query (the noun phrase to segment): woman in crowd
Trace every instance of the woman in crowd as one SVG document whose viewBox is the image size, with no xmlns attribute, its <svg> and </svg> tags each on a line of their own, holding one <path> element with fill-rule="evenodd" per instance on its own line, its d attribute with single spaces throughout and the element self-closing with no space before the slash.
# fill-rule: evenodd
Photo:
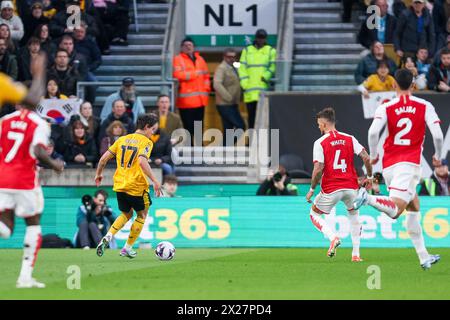
<svg viewBox="0 0 450 320">
<path fill-rule="evenodd" d="M 124 126 L 121 121 L 113 121 L 108 127 L 106 130 L 106 134 L 107 134 L 102 140 L 100 146 L 100 154 L 104 154 L 108 149 L 118 138 L 127 134 L 127 132 Z"/>
<path fill-rule="evenodd" d="M 76 120 L 72 125 L 71 138 L 70 136 L 65 149 L 64 158 L 68 165 L 92 165 L 97 159 L 97 152 L 95 143 L 92 137 L 87 134 L 86 129 L 82 122 L 80 120 Z"/>
<path fill-rule="evenodd" d="M 46 89 L 46 93 L 44 97 L 44 99 L 67 99 L 69 98 L 65 95 L 60 93 L 57 81 L 54 79 L 49 78 L 47 84 Z"/>
</svg>

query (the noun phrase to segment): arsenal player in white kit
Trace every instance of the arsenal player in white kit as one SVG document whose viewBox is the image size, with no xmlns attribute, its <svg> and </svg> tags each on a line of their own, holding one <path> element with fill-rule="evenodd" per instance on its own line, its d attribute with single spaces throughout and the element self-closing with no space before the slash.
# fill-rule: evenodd
<svg viewBox="0 0 450 320">
<path fill-rule="evenodd" d="M 37 255 L 41 244 L 41 236 L 40 215 L 43 209 L 43 200 L 42 191 L 38 183 L 37 160 L 58 171 L 63 171 L 63 162 L 54 160 L 49 157 L 46 150 L 50 133 L 50 126 L 33 111 L 34 105 L 42 95 L 45 71 L 45 58 L 40 56 L 33 62 L 32 66 L 34 77 L 32 86 L 28 93 L 22 88 L 17 90 L 24 90 L 22 97 L 24 108 L 0 119 L 0 238 L 10 238 L 14 225 L 15 216 L 25 219 L 26 229 L 24 243 L 24 251 L 21 272 L 16 284 L 18 288 L 46 287 L 45 285 L 32 278 L 32 274 Z M 17 93 L 9 93 L 16 98 Z M 14 91 L 14 85 L 9 89 Z"/>
<path fill-rule="evenodd" d="M 386 124 L 388 133 L 384 146 L 384 155 L 382 161 L 384 179 L 389 190 L 389 197 L 369 195 L 365 189 L 360 190 L 354 204 L 356 209 L 363 205 L 369 205 L 385 213 L 391 218 L 396 219 L 407 209 L 406 227 L 419 258 L 421 266 L 425 270 L 429 269 L 432 265 L 440 260 L 440 255 L 430 255 L 426 249 L 420 223 L 420 212 L 419 200 L 416 193 L 416 187 L 420 180 L 421 174 L 421 169 L 420 165 L 426 126 L 430 129 L 433 139 L 435 150 L 433 161 L 434 166 L 439 166 L 442 158 L 443 135 L 440 125 L 440 121 L 432 104 L 425 100 L 412 96 L 413 76 L 409 70 L 398 70 L 395 75 L 397 86 L 397 98 L 381 105 L 376 110 L 373 122 L 369 130 L 369 144 L 370 154 L 372 165 L 378 161 L 377 147 L 381 130 Z"/>
<path fill-rule="evenodd" d="M 357 174 L 354 165 L 354 156 L 355 154 L 362 158 L 366 168 L 368 176 L 365 183 L 371 184 L 373 178 L 369 155 L 356 139 L 355 137 L 342 132 L 337 131 L 335 127 L 335 111 L 331 108 L 326 108 L 317 114 L 317 120 L 318 126 L 323 136 L 314 142 L 313 156 L 314 166 L 310 190 L 306 196 L 307 201 L 310 202 L 316 187 L 320 181 L 321 191 L 316 197 L 310 212 L 310 218 L 315 227 L 325 235 L 330 241 L 330 246 L 327 255 L 331 257 L 335 256 L 337 247 L 342 243 L 337 236 L 327 224 L 321 215 L 330 213 L 333 208 L 339 201 L 343 201 L 347 208 L 349 215 L 352 243 L 353 243 L 352 262 L 358 262 L 362 261 L 359 250 L 360 244 L 361 225 L 359 221 L 359 212 L 353 208 L 353 202 L 357 195 L 359 187 Z"/>
</svg>

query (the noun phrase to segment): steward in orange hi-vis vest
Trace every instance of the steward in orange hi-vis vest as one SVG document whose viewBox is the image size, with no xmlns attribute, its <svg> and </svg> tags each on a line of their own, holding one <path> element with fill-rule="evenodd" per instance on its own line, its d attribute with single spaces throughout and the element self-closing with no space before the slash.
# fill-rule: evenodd
<svg viewBox="0 0 450 320">
<path fill-rule="evenodd" d="M 205 61 L 198 52 L 194 52 L 193 59 L 188 55 L 184 53 L 181 53 L 174 58 L 173 63 L 173 77 L 179 80 L 179 89 L 178 96 L 176 100 L 176 106 L 180 109 L 189 109 L 203 107 L 208 104 L 209 92 L 211 91 L 210 84 L 210 75 Z"/>
</svg>

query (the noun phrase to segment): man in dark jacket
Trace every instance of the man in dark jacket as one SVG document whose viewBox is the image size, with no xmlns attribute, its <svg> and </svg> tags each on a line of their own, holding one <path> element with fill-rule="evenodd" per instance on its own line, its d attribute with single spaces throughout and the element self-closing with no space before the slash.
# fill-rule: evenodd
<svg viewBox="0 0 450 320">
<path fill-rule="evenodd" d="M 72 20 L 70 18 L 72 14 L 68 13 L 67 14 L 67 10 L 61 10 L 51 19 L 49 27 L 51 36 L 55 39 L 60 37 L 66 34 L 71 34 L 74 32 L 74 28 L 68 27 L 67 23 Z M 94 18 L 90 15 L 80 10 L 81 21 L 84 21 L 89 27 L 89 34 L 96 38 L 100 36 L 99 28 L 96 23 Z M 79 1 L 74 0 L 70 0 L 66 2 L 66 9 L 70 6 L 78 6 L 80 5 Z"/>
<path fill-rule="evenodd" d="M 69 55 L 69 66 L 74 67 L 78 72 L 81 78 L 84 80 L 86 79 L 88 72 L 88 65 L 87 58 L 82 54 L 78 52 L 75 48 L 74 38 L 70 35 L 64 35 L 61 39 L 59 43 L 59 48 L 66 50 Z"/>
<path fill-rule="evenodd" d="M 440 57 L 440 62 L 438 66 L 434 65 L 431 66 L 428 76 L 428 86 L 430 90 L 435 90 L 441 92 L 445 92 L 450 93 L 450 50 L 446 48 L 441 50 Z"/>
<path fill-rule="evenodd" d="M 379 41 L 384 44 L 387 43 L 393 43 L 394 39 L 394 35 L 396 24 L 396 18 L 393 16 L 387 13 L 388 5 L 386 0 L 378 0 L 374 2 L 380 9 L 379 25 L 372 29 L 368 28 L 370 16 L 368 16 L 361 26 L 358 36 L 358 40 L 360 44 L 369 49 L 371 44 L 375 41 Z"/>
<path fill-rule="evenodd" d="M 30 83 L 33 78 L 30 67 L 31 66 L 31 62 L 34 57 L 38 56 L 40 52 L 40 40 L 35 37 L 31 37 L 28 41 L 27 46 L 22 48 L 19 55 L 19 80 L 26 83 Z"/>
<path fill-rule="evenodd" d="M 48 70 L 47 74 L 47 78 L 53 78 L 57 80 L 58 86 L 61 93 L 67 96 L 76 96 L 77 82 L 82 80 L 81 76 L 75 68 L 69 66 L 69 56 L 66 50 L 62 49 L 58 49 L 56 53 L 55 62 L 54 66 Z"/>
<path fill-rule="evenodd" d="M 172 144 L 168 135 L 158 129 L 152 136 L 151 139 L 154 143 L 150 158 L 151 163 L 161 168 L 163 172 L 163 175 L 174 175 L 174 165 L 171 158 L 172 150 Z"/>
<path fill-rule="evenodd" d="M 447 35 L 450 34 L 450 1 L 448 0 L 435 0 L 434 2 L 432 14 L 435 29 L 436 39 L 436 50 L 438 50 L 444 46 Z M 446 12 L 446 9 L 449 10 L 449 12 Z"/>
<path fill-rule="evenodd" d="M 390 74 L 393 75 L 397 68 L 395 62 L 390 59 L 385 55 L 384 51 L 384 47 L 382 43 L 376 40 L 371 46 L 371 53 L 366 56 L 359 62 L 354 74 L 355 80 L 358 85 L 365 81 L 368 76 L 375 74 L 377 69 L 378 61 L 384 60 L 388 61 L 389 69 Z"/>
<path fill-rule="evenodd" d="M 86 60 L 88 69 L 88 73 L 93 72 L 101 65 L 102 61 L 101 53 L 99 48 L 96 42 L 92 38 L 87 36 L 87 30 L 88 26 L 82 21 L 79 28 L 75 29 L 74 34 L 75 44 L 74 42 L 75 51 L 84 56 Z"/>
<path fill-rule="evenodd" d="M 426 179 L 421 183 L 419 195 L 438 196 L 450 196 L 450 187 L 449 170 L 447 161 L 443 159 L 441 166 L 436 167 L 431 177 Z"/>
<path fill-rule="evenodd" d="M 406 55 L 414 57 L 415 53 L 421 48 L 424 47 L 428 48 L 430 54 L 434 54 L 435 50 L 435 31 L 432 17 L 429 11 L 425 6 L 425 0 L 414 0 L 410 8 L 403 11 L 398 20 L 394 37 L 394 45 L 396 52 L 399 57 Z"/>
<path fill-rule="evenodd" d="M 102 121 L 100 129 L 99 138 L 99 143 L 106 135 L 106 130 L 110 124 L 114 121 L 121 121 L 128 133 L 134 132 L 135 130 L 134 124 L 132 119 L 127 115 L 126 110 L 125 102 L 119 99 L 112 102 L 112 112 L 106 119 Z"/>
<path fill-rule="evenodd" d="M 7 52 L 7 47 L 6 43 L 4 39 L 0 39 L 0 71 L 10 76 L 12 79 L 17 80 L 18 78 L 18 65 L 15 56 L 11 55 Z"/>
<path fill-rule="evenodd" d="M 25 14 L 23 21 L 24 23 L 24 30 L 25 32 L 23 37 L 19 43 L 23 46 L 27 43 L 30 38 L 34 33 L 38 26 L 42 24 L 47 24 L 51 21 L 43 15 L 43 3 L 36 1 L 31 4 L 30 12 Z"/>
</svg>

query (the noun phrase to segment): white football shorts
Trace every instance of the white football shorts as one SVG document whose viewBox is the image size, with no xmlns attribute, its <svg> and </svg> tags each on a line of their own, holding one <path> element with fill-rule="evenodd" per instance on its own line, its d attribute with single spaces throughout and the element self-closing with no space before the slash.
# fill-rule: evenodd
<svg viewBox="0 0 450 320">
<path fill-rule="evenodd" d="M 408 203 L 412 201 L 416 194 L 416 188 L 420 181 L 421 173 L 421 167 L 417 165 L 408 163 L 398 163 L 383 170 L 383 176 L 389 191 L 389 196 L 398 198 L 403 200 Z"/>
<path fill-rule="evenodd" d="M 353 209 L 353 202 L 357 195 L 358 190 L 346 189 L 338 190 L 332 193 L 328 194 L 321 192 L 315 197 L 314 204 L 321 212 L 325 214 L 329 214 L 339 201 L 343 201 L 344 202 L 349 213 L 352 213 Z"/>
<path fill-rule="evenodd" d="M 7 209 L 14 210 L 16 216 L 22 218 L 26 218 L 34 216 L 42 213 L 44 206 L 44 202 L 43 193 L 40 186 L 34 189 L 30 190 L 20 190 L 4 189 L 0 189 L 0 211 Z"/>
</svg>

